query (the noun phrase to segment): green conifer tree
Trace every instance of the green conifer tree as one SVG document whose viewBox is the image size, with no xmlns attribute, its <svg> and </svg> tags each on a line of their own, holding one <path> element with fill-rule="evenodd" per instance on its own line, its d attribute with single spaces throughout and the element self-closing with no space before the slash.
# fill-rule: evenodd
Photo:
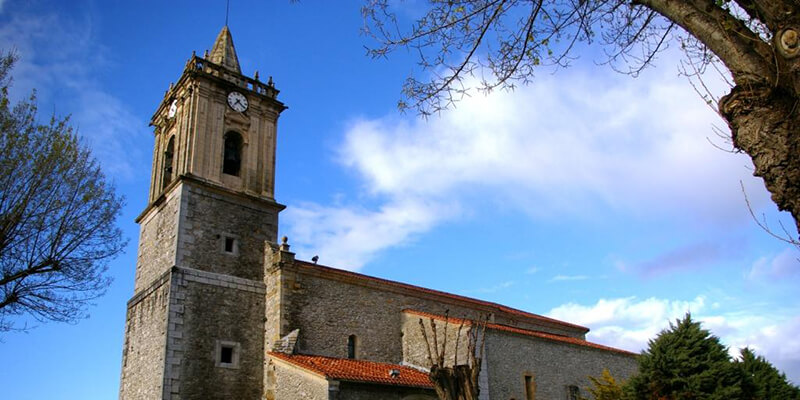
<svg viewBox="0 0 800 400">
<path fill-rule="evenodd" d="M 692 321 L 689 313 L 684 318 L 660 333 L 657 337 L 649 342 L 649 348 L 639 356 L 639 373 L 631 378 L 624 387 L 626 399 L 645 400 L 667 399 L 676 400 L 692 399 L 725 400 L 746 398 L 742 389 L 743 371 L 732 363 L 726 347 L 717 338 L 701 327 L 699 322 Z"/>
<path fill-rule="evenodd" d="M 800 399 L 800 388 L 792 385 L 788 382 L 786 376 L 778 370 L 762 356 L 756 355 L 750 348 L 741 349 L 741 358 L 736 360 L 735 364 L 743 373 L 745 380 L 743 387 L 746 393 L 746 398 L 757 400 L 796 400 Z"/>
</svg>

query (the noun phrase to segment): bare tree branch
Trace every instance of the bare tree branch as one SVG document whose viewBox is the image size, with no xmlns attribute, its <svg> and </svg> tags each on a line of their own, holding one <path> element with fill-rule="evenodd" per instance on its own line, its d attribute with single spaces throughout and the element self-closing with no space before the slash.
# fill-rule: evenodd
<svg viewBox="0 0 800 400">
<path fill-rule="evenodd" d="M 47 124 L 38 124 L 35 94 L 12 108 L 7 97 L 14 54 L 6 54 L 0 64 L 0 174 L 0 331 L 15 329 L 12 317 L 29 315 L 40 321 L 50 320 L 72 322 L 84 316 L 87 303 L 103 294 L 110 281 L 105 275 L 108 261 L 120 253 L 126 243 L 115 223 L 123 201 L 116 196 L 87 147 L 69 125 L 68 119 L 51 118 Z"/>
</svg>

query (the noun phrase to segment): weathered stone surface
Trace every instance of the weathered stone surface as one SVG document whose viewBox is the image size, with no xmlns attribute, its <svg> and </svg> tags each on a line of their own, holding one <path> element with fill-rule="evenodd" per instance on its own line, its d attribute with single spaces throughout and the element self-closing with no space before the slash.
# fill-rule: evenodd
<svg viewBox="0 0 800 400">
<path fill-rule="evenodd" d="M 433 341 L 433 331 L 430 319 L 413 314 L 402 313 L 402 322 L 403 364 L 429 369 L 431 364 L 428 359 L 429 355 L 427 343 L 423 336 L 419 321 L 422 319 L 429 340 Z M 452 366 L 455 360 L 460 364 L 467 363 L 469 358 L 468 349 L 470 326 L 464 326 L 459 330 L 461 324 L 453 323 L 446 324 L 442 321 L 435 320 L 437 342 L 440 348 L 445 346 L 445 366 Z M 432 357 L 436 356 L 431 346 Z M 454 357 L 458 349 L 458 357 Z"/>
<path fill-rule="evenodd" d="M 162 278 L 152 283 L 150 287 L 142 291 L 129 302 L 126 320 L 125 340 L 123 349 L 120 394 L 120 399 L 154 399 L 161 398 L 164 373 L 165 345 L 165 338 L 167 326 L 167 309 L 170 287 L 168 274 L 164 274 Z"/>
<path fill-rule="evenodd" d="M 150 285 L 156 278 L 160 276 L 169 268 L 175 264 L 175 259 L 177 239 L 178 213 L 180 208 L 181 196 L 181 190 L 170 190 L 165 196 L 162 202 L 150 206 L 143 214 L 139 223 L 141 225 L 137 257 L 136 274 L 134 292 L 137 293 Z"/>
<path fill-rule="evenodd" d="M 328 400 L 329 386 L 328 381 L 321 377 L 313 375 L 305 371 L 286 365 L 274 362 L 269 365 L 274 381 L 274 392 L 265 397 L 269 400 L 289 400 L 296 399 L 319 400 Z"/>
<path fill-rule="evenodd" d="M 282 268 L 281 286 L 283 325 L 282 334 L 288 333 L 288 329 L 301 328 L 297 352 L 335 357 L 347 357 L 347 338 L 354 334 L 359 340 L 359 358 L 394 363 L 403 362 L 403 332 L 402 309 L 420 310 L 441 315 L 448 311 L 451 316 L 470 319 L 484 319 L 488 311 L 479 306 L 455 300 L 447 296 L 400 288 L 391 285 L 329 273 L 322 269 L 311 266 L 296 265 Z M 497 323 L 582 338 L 584 332 L 565 328 L 559 329 L 549 325 L 538 325 L 532 321 L 495 312 L 492 317 Z"/>
<path fill-rule="evenodd" d="M 175 358 L 179 366 L 179 374 L 172 387 L 173 393 L 185 399 L 259 399 L 262 394 L 263 361 L 265 354 L 263 332 L 264 287 L 262 282 L 250 281 L 193 270 L 178 269 L 176 273 L 182 275 L 173 291 L 182 295 L 182 300 L 176 302 L 176 309 L 182 310 L 182 324 L 174 329 L 176 339 L 167 343 L 168 350 L 175 348 Z M 238 364 L 234 367 L 223 367 L 218 365 L 217 341 L 239 344 Z"/>
<path fill-rule="evenodd" d="M 633 356 L 559 343 L 502 331 L 486 330 L 486 371 L 488 377 L 489 399 L 525 399 L 525 374 L 532 375 L 536 386 L 536 399 L 567 399 L 567 386 L 574 385 L 584 390 L 583 395 L 588 396 L 584 388 L 590 384 L 587 376 L 600 376 L 603 368 L 608 368 L 612 375 L 619 379 L 624 379 L 635 373 L 637 366 Z"/>
<path fill-rule="evenodd" d="M 348 400 L 437 400 L 432 390 L 384 386 L 365 384 L 350 382 L 340 382 L 337 399 Z"/>
<path fill-rule="evenodd" d="M 263 281 L 264 242 L 276 242 L 277 228 L 277 216 L 281 206 L 271 201 L 251 198 L 198 182 L 188 180 L 180 183 L 183 190 L 180 215 L 177 260 L 177 265 L 253 280 Z M 233 252 L 227 252 L 224 247 L 226 238 L 230 238 L 234 241 Z"/>
</svg>

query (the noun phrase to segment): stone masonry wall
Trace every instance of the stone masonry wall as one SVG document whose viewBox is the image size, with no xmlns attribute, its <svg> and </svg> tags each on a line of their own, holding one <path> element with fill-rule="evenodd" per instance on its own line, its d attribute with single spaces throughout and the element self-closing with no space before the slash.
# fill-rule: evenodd
<svg viewBox="0 0 800 400">
<path fill-rule="evenodd" d="M 173 352 L 178 359 L 174 360 L 179 367 L 172 371 L 178 371 L 174 385 L 180 386 L 171 388 L 172 398 L 195 399 L 260 399 L 263 394 L 263 371 L 265 353 L 263 335 L 264 283 L 186 268 L 176 268 L 182 277 L 177 282 L 176 293 L 180 294 L 177 309 L 182 311 L 179 324 L 170 324 L 171 335 L 181 339 L 169 345 L 178 344 L 178 352 Z M 219 366 L 219 342 L 237 344 L 238 364 L 233 366 Z"/>
<path fill-rule="evenodd" d="M 437 400 L 434 390 L 430 389 L 422 389 L 398 387 L 364 384 L 352 382 L 341 382 L 339 386 L 339 391 L 336 399 L 341 400 Z"/>
<path fill-rule="evenodd" d="M 180 220 L 177 265 L 258 281 L 263 281 L 264 241 L 276 242 L 278 204 L 249 199 L 188 181 L 184 181 L 185 204 Z M 225 237 L 234 238 L 234 247 L 232 252 L 225 251 Z"/>
<path fill-rule="evenodd" d="M 158 277 L 175 264 L 175 250 L 176 246 L 178 215 L 181 199 L 181 192 L 180 187 L 173 187 L 171 191 L 167 193 L 163 202 L 152 206 L 139 222 L 140 226 L 140 234 L 138 250 L 134 293 L 138 293 L 142 289 L 147 287 Z"/>
<path fill-rule="evenodd" d="M 300 328 L 298 352 L 303 353 L 343 358 L 347 357 L 347 340 L 350 335 L 357 335 L 357 358 L 382 362 L 399 363 L 403 360 L 402 341 L 402 310 L 407 308 L 422 309 L 433 313 L 444 314 L 449 305 L 409 296 L 405 296 L 390 292 L 384 292 L 370 288 L 301 274 L 291 275 L 284 272 L 283 291 L 285 291 L 283 308 L 286 322 L 285 330 Z M 451 314 L 468 315 L 471 310 L 450 307 Z"/>
<path fill-rule="evenodd" d="M 590 383 L 588 376 L 600 376 L 603 368 L 607 368 L 615 378 L 625 379 L 635 373 L 637 366 L 634 356 L 562 343 L 501 331 L 487 330 L 486 351 L 489 386 L 489 399 L 526 399 L 524 374 L 532 375 L 536 387 L 535 399 L 544 400 L 554 400 L 567 399 L 567 386 L 574 385 L 580 387 L 582 395 L 589 396 L 585 389 Z"/>
<path fill-rule="evenodd" d="M 274 379 L 274 384 L 275 391 L 266 396 L 266 400 L 328 400 L 328 383 L 324 378 L 312 375 L 295 367 L 278 362 L 271 362 L 269 366 L 270 372 Z"/>
<path fill-rule="evenodd" d="M 333 274 L 325 273 L 309 273 L 299 269 L 284 268 L 281 286 L 285 324 L 281 333 L 285 334 L 296 328 L 300 328 L 298 352 L 335 357 L 347 357 L 347 336 L 356 335 L 358 339 L 358 358 L 386 362 L 399 363 L 403 361 L 402 310 L 411 309 L 442 315 L 449 309 L 451 317 L 478 319 L 485 315 L 485 310 L 460 302 L 449 301 L 445 298 L 427 297 L 410 290 L 392 290 L 391 286 L 364 284 L 362 279 L 349 280 L 332 278 Z M 494 314 L 495 322 L 562 334 L 569 331 L 514 321 L 501 314 Z"/>
<path fill-rule="evenodd" d="M 282 274 L 280 268 L 272 268 L 273 263 L 279 261 L 275 258 L 279 255 L 276 244 L 268 243 L 264 243 L 265 263 L 266 268 L 264 281 L 266 293 L 265 294 L 264 328 L 265 346 L 266 350 L 272 350 L 273 343 L 281 338 L 281 290 Z"/>
<path fill-rule="evenodd" d="M 166 316 L 170 288 L 168 272 L 148 288 L 139 292 L 128 304 L 125 339 L 123 350 L 120 395 L 120 400 L 160 399 L 164 375 Z"/>
<path fill-rule="evenodd" d="M 426 368 L 431 368 L 428 359 L 428 351 L 419 322 L 421 317 L 425 326 L 427 338 L 433 343 L 433 331 L 430 319 L 415 314 L 403 313 L 402 318 L 402 329 L 403 363 L 409 365 Z M 442 321 L 435 320 L 437 345 L 441 348 L 446 340 L 445 355 L 445 364 L 451 366 L 456 359 L 455 355 L 456 345 L 458 350 L 457 360 L 460 365 L 468 362 L 468 337 L 470 330 L 470 326 L 464 326 L 459 334 L 459 323 L 450 323 L 446 324 Z"/>
</svg>

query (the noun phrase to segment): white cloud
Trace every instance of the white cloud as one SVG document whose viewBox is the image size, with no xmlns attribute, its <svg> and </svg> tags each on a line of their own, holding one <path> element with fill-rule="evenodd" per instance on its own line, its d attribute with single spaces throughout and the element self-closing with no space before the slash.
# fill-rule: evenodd
<svg viewBox="0 0 800 400">
<path fill-rule="evenodd" d="M 487 97 L 477 94 L 437 118 L 410 121 L 391 118 L 356 121 L 348 132 L 341 153 L 342 162 L 363 175 L 370 192 L 387 194 L 410 193 L 431 197 L 459 194 L 476 187 L 488 189 L 499 197 L 515 199 L 519 206 L 541 216 L 552 212 L 579 213 L 587 206 L 594 210 L 597 199 L 606 206 L 644 214 L 657 210 L 662 216 L 720 221 L 742 213 L 744 206 L 738 183 L 740 179 L 752 183 L 747 158 L 722 152 L 706 142 L 712 124 L 721 122 L 689 88 L 686 82 L 662 76 L 646 81 L 623 78 L 602 82 L 580 73 L 568 72 L 511 92 L 496 92 Z"/>
<path fill-rule="evenodd" d="M 592 305 L 569 303 L 553 309 L 546 315 L 590 327 L 591 331 L 587 336 L 588 340 L 637 352 L 646 349 L 649 340 L 655 338 L 660 331 L 669 328 L 669 324 L 691 312 L 693 319 L 702 322 L 703 326 L 730 348 L 732 356 L 737 356 L 740 348 L 750 347 L 783 371 L 795 382 L 800 382 L 800 315 L 772 314 L 756 311 L 727 313 L 714 306 L 714 301 L 709 307 L 705 297 L 699 296 L 691 300 L 675 300 L 651 298 L 641 300 L 635 297 L 608 299 L 601 299 Z"/>
<path fill-rule="evenodd" d="M 338 160 L 363 178 L 363 192 L 386 203 L 377 211 L 348 209 L 348 204 L 327 210 L 336 215 L 358 214 L 358 223 L 326 217 L 324 223 L 303 220 L 322 215 L 312 210 L 326 207 L 306 204 L 312 211 L 297 210 L 288 227 L 292 233 L 298 223 L 306 233 L 303 238 L 327 240 L 322 242 L 301 242 L 306 247 L 334 251 L 331 239 L 362 256 L 353 256 L 356 267 L 384 248 L 405 242 L 412 233 L 421 233 L 446 219 L 435 212 L 412 215 L 429 219 L 404 222 L 402 215 L 388 217 L 387 211 L 405 212 L 398 204 L 422 203 L 440 205 L 444 201 L 468 213 L 485 202 L 511 206 L 535 218 L 593 218 L 615 212 L 652 223 L 680 223 L 684 227 L 707 228 L 749 222 L 739 181 L 745 182 L 754 208 L 763 205 L 769 199 L 761 181 L 752 177 L 747 156 L 723 152 L 708 143 L 712 124 L 722 125 L 721 121 L 691 89 L 686 81 L 670 72 L 652 73 L 646 80 L 603 74 L 609 71 L 593 70 L 593 76 L 573 68 L 554 76 L 538 78 L 532 85 L 509 92 L 497 91 L 488 96 L 476 94 L 457 104 L 457 108 L 426 120 L 394 116 L 354 120 L 347 130 L 338 152 Z M 379 224 L 394 223 L 397 227 L 380 227 L 386 234 L 364 241 Z M 335 233 L 344 231 L 362 240 L 355 244 Z"/>
<path fill-rule="evenodd" d="M 457 207 L 448 207 L 443 203 L 426 202 L 418 199 L 408 199 L 389 203 L 374 211 L 353 207 L 328 207 L 310 203 L 302 204 L 288 208 L 282 215 L 289 227 L 289 236 L 297 248 L 297 252 L 301 257 L 310 258 L 314 255 L 319 255 L 321 264 L 356 270 L 373 258 L 377 252 L 388 247 L 398 245 L 410 240 L 413 234 L 430 229 L 431 225 L 456 214 Z"/>
<path fill-rule="evenodd" d="M 703 310 L 705 306 L 705 298 L 700 296 L 690 301 L 673 301 L 651 298 L 640 300 L 634 297 L 611 299 L 600 299 L 595 305 L 589 306 L 572 303 L 565 304 L 551 310 L 548 314 L 552 317 L 590 326 L 615 324 L 628 327 L 646 327 L 661 326 L 654 331 L 656 332 L 668 325 L 669 321 L 682 317 L 688 312 L 696 313 Z"/>
</svg>

